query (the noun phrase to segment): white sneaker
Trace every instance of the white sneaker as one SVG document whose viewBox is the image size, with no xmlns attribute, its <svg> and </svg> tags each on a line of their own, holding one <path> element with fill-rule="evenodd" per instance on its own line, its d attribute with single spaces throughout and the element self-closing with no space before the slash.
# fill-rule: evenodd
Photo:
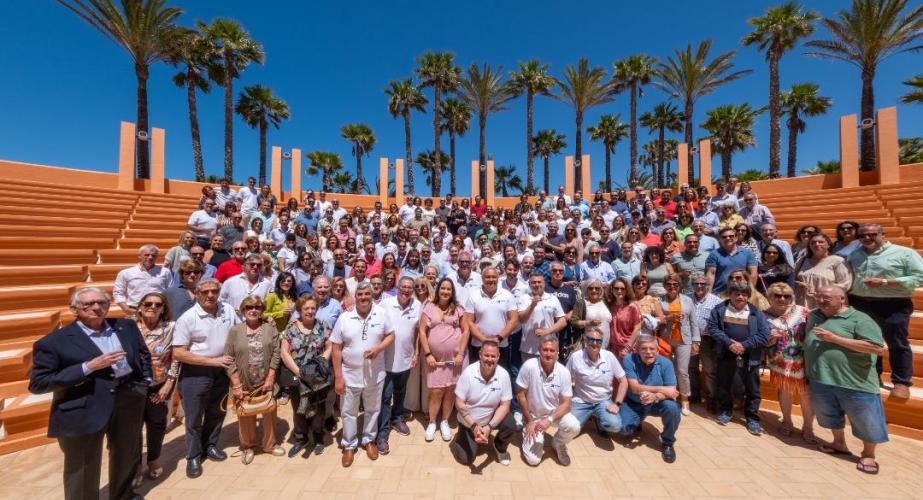
<svg viewBox="0 0 923 500">
<path fill-rule="evenodd" d="M 427 426 L 425 432 L 425 439 L 427 442 L 431 442 L 435 439 L 436 425 L 434 422 L 430 422 Z"/>
<path fill-rule="evenodd" d="M 522 430 L 523 426 L 523 416 L 521 412 L 514 412 L 514 419 L 517 429 L 518 430 Z"/>
<path fill-rule="evenodd" d="M 440 421 L 440 432 L 442 437 L 444 441 L 449 442 L 452 438 L 452 433 L 451 429 L 447 420 Z"/>
<path fill-rule="evenodd" d="M 681 415 L 686 416 L 690 415 L 691 411 L 690 409 L 690 405 L 688 401 L 683 401 L 682 403 L 681 410 Z"/>
<path fill-rule="evenodd" d="M 501 452 L 496 448 L 496 444 L 495 443 L 491 444 L 498 461 L 501 465 L 508 466 L 511 464 L 511 456 L 509 452 Z"/>
</svg>

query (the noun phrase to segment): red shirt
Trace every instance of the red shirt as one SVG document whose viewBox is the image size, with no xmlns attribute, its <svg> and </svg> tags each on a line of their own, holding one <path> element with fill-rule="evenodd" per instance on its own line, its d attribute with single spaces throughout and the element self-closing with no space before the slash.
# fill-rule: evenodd
<svg viewBox="0 0 923 500">
<path fill-rule="evenodd" d="M 483 204 L 479 205 L 475 205 L 470 208 L 470 212 L 477 215 L 478 220 L 482 219 L 486 213 L 487 209 L 487 206 Z"/>
<path fill-rule="evenodd" d="M 222 263 L 217 269 L 215 278 L 222 282 L 222 283 L 231 277 L 241 274 L 243 270 L 242 267 L 242 263 L 233 258 Z"/>
<path fill-rule="evenodd" d="M 640 242 L 645 244 L 648 247 L 657 246 L 661 246 L 662 242 L 660 236 L 655 233 L 651 232 L 649 234 L 641 239 Z"/>
<path fill-rule="evenodd" d="M 666 219 L 672 219 L 675 213 L 676 209 L 676 203 L 671 200 L 665 203 L 662 202 L 662 199 L 658 199 L 654 201 L 655 207 L 664 207 L 666 214 Z"/>
</svg>

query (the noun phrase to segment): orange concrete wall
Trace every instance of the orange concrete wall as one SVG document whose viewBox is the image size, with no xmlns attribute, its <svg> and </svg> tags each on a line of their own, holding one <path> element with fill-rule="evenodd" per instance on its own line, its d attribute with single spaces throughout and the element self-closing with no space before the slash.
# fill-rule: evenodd
<svg viewBox="0 0 923 500">
<path fill-rule="evenodd" d="M 54 167 L 42 165 L 4 160 L 0 160 L 0 178 L 59 184 L 63 186 L 69 185 L 86 186 L 93 186 L 106 189 L 118 189 L 118 175 L 114 172 L 102 172 L 83 170 L 64 167 Z"/>
</svg>

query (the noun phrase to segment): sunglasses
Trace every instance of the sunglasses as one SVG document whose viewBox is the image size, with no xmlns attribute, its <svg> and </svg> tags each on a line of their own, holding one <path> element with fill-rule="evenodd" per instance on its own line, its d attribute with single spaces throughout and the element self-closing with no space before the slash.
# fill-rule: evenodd
<svg viewBox="0 0 923 500">
<path fill-rule="evenodd" d="M 163 307 L 165 305 L 161 302 L 155 302 L 147 301 L 142 303 L 142 306 L 146 308 L 153 308 L 158 309 Z"/>
<path fill-rule="evenodd" d="M 181 272 L 184 275 L 198 275 L 203 274 L 202 271 L 194 270 L 189 270 Z"/>
<path fill-rule="evenodd" d="M 200 252 L 202 253 L 191 253 L 189 254 L 193 257 L 202 257 L 204 256 L 204 252 Z"/>
<path fill-rule="evenodd" d="M 586 341 L 588 345 L 597 346 L 601 346 L 603 343 L 603 339 L 599 338 L 596 338 L 586 337 Z"/>
<path fill-rule="evenodd" d="M 263 309 L 261 306 L 251 305 L 252 306 L 247 306 L 243 307 L 243 311 L 248 311 L 255 310 L 259 311 Z"/>
<path fill-rule="evenodd" d="M 793 295 L 789 294 L 775 294 L 771 297 L 773 298 L 785 300 L 789 300 L 793 298 Z"/>
<path fill-rule="evenodd" d="M 694 282 L 693 287 L 699 288 L 703 288 L 707 286 L 707 283 L 695 283 Z"/>
</svg>

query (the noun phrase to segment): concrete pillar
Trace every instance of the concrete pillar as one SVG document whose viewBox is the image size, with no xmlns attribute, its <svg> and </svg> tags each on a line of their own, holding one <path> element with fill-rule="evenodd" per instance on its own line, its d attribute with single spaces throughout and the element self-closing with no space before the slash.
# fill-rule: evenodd
<svg viewBox="0 0 923 500">
<path fill-rule="evenodd" d="M 479 189 L 479 176 L 480 172 L 479 163 L 476 159 L 471 162 L 471 193 L 470 198 L 473 200 L 478 193 Z"/>
<path fill-rule="evenodd" d="M 403 205 L 405 201 L 404 190 L 405 173 L 404 170 L 404 159 L 399 158 L 395 160 L 395 184 L 396 188 L 395 201 L 399 207 Z M 387 159 L 385 159 L 386 163 Z"/>
<path fill-rule="evenodd" d="M 495 200 L 495 185 L 494 164 L 494 160 L 488 160 L 487 164 L 485 188 L 486 190 L 486 197 L 488 206 L 494 206 Z"/>
<path fill-rule="evenodd" d="M 152 128 L 151 139 L 151 160 L 150 183 L 150 192 L 155 193 L 165 193 L 165 131 L 161 128 Z"/>
<path fill-rule="evenodd" d="M 581 162 L 583 174 L 582 185 L 583 197 L 587 200 L 592 200 L 592 187 L 590 163 L 590 156 L 587 154 L 583 154 Z"/>
<path fill-rule="evenodd" d="M 688 143 L 681 143 L 678 145 L 677 156 L 677 162 L 678 166 L 677 171 L 677 181 L 679 185 L 686 184 L 692 185 L 689 174 L 688 155 Z M 633 189 L 633 186 L 629 187 Z"/>
<path fill-rule="evenodd" d="M 282 189 L 281 180 L 281 172 L 282 152 L 281 147 L 276 146 L 272 146 L 271 151 L 271 160 L 270 183 L 271 193 L 281 202 Z"/>
<path fill-rule="evenodd" d="M 388 205 L 388 191 L 389 177 L 388 158 L 381 157 L 379 161 L 379 200 L 385 210 L 387 210 Z"/>
<path fill-rule="evenodd" d="M 574 156 L 565 156 L 565 194 L 573 199 L 574 191 L 574 177 L 575 173 L 574 168 Z"/>
<path fill-rule="evenodd" d="M 896 184 L 900 183 L 898 135 L 896 107 L 888 107 L 877 111 L 876 118 L 876 156 L 879 184 Z"/>
<path fill-rule="evenodd" d="M 120 125 L 119 159 L 118 162 L 118 188 L 121 190 L 134 190 L 135 167 L 136 128 L 134 123 L 126 122 L 122 121 Z"/>
<path fill-rule="evenodd" d="M 707 186 L 711 193 L 712 181 L 712 156 L 710 139 L 704 139 L 699 142 L 699 151 L 698 155 L 700 168 L 699 173 L 700 178 L 699 185 L 702 186 Z"/>
<path fill-rule="evenodd" d="M 859 187 L 859 180 L 858 146 L 857 131 L 857 115 L 853 114 L 840 117 L 840 153 L 841 187 Z"/>
<path fill-rule="evenodd" d="M 290 197 L 297 199 L 300 205 L 302 201 L 301 167 L 302 163 L 301 164 L 302 159 L 301 150 L 297 148 L 293 148 L 291 152 L 292 157 L 291 160 L 291 186 Z"/>
</svg>

